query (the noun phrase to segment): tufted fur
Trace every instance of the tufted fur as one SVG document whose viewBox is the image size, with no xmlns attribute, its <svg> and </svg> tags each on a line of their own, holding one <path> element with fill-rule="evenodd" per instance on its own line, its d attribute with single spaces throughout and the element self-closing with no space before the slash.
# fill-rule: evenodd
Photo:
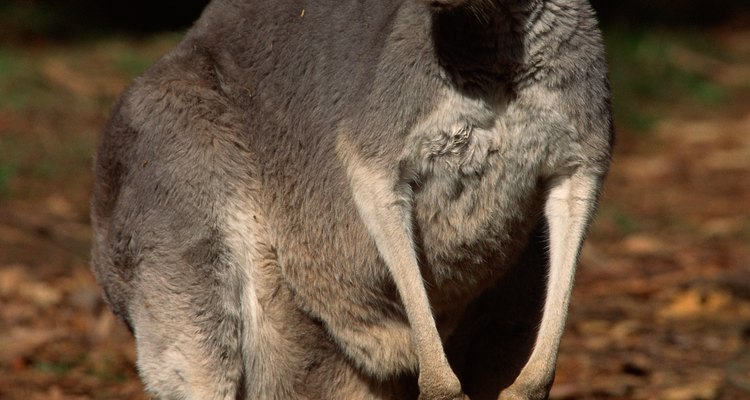
<svg viewBox="0 0 750 400">
<path fill-rule="evenodd" d="M 545 398 L 551 384 L 578 252 L 609 162 L 612 138 L 606 66 L 593 12 L 584 0 L 475 0 L 457 1 L 401 0 L 214 0 L 181 42 L 129 87 L 116 105 L 97 152 L 95 167 L 93 269 L 114 312 L 130 326 L 137 341 L 139 370 L 148 391 L 164 399 L 357 399 L 460 398 Z"/>
</svg>

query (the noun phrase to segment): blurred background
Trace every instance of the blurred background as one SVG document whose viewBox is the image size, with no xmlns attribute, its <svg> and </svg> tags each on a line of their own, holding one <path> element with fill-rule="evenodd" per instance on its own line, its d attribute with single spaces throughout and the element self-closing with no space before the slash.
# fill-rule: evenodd
<svg viewBox="0 0 750 400">
<path fill-rule="evenodd" d="M 613 165 L 596 222 L 585 248 L 553 391 L 552 399 L 750 399 L 750 3 L 746 0 L 601 0 L 593 3 L 602 19 L 610 63 L 618 139 Z M 103 304 L 88 267 L 90 231 L 88 213 L 93 149 L 112 103 L 125 85 L 180 39 L 181 34 L 199 14 L 206 1 L 0 0 L 0 399 L 146 399 L 133 367 L 135 354 L 131 337 Z"/>
</svg>

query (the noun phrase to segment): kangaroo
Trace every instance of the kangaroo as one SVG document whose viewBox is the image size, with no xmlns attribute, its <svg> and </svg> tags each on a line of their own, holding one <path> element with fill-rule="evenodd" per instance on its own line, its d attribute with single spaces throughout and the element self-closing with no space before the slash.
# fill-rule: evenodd
<svg viewBox="0 0 750 400">
<path fill-rule="evenodd" d="M 178 45 L 132 83 L 115 105 L 97 150 L 92 208 L 93 239 L 92 268 L 110 306 L 135 334 L 137 366 L 148 393 L 163 399 L 463 399 L 467 398 L 539 399 L 548 397 L 572 291 L 577 260 L 610 160 L 613 137 L 607 67 L 594 13 L 586 0 L 213 0 Z M 504 358 L 502 335 L 524 344 L 513 358 Z"/>
</svg>

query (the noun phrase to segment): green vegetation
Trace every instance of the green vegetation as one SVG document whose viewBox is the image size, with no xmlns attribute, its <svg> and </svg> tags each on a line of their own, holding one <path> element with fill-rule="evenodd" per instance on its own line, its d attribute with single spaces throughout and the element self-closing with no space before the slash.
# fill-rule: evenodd
<svg viewBox="0 0 750 400">
<path fill-rule="evenodd" d="M 46 102 L 50 96 L 49 89 L 40 78 L 32 61 L 21 52 L 16 50 L 0 48 L 0 109 L 5 108 L 15 111 L 21 111 L 40 104 Z"/>
<path fill-rule="evenodd" d="M 612 210 L 612 212 L 609 216 L 622 234 L 626 235 L 635 233 L 639 229 L 639 225 L 637 221 L 635 216 L 627 214 L 621 210 Z"/>
<path fill-rule="evenodd" d="M 55 375 L 60 376 L 64 375 L 70 371 L 72 366 L 66 362 L 54 362 L 40 361 L 32 365 L 34 369 L 41 373 L 46 373 Z"/>
<path fill-rule="evenodd" d="M 24 33 L 49 34 L 60 29 L 64 22 L 61 18 L 58 12 L 47 4 L 32 4 L 36 2 L 3 1 L 0 5 L 0 38 L 4 37 L 8 38 Z"/>
<path fill-rule="evenodd" d="M 106 352 L 88 356 L 83 364 L 85 367 L 85 373 L 99 380 L 108 382 L 121 383 L 125 382 L 128 378 L 123 372 L 123 366 L 127 362 L 115 354 L 110 352 Z"/>
<path fill-rule="evenodd" d="M 628 129 L 641 132 L 650 130 L 659 120 L 660 116 L 681 105 L 692 106 L 714 107 L 725 103 L 728 97 L 727 89 L 718 84 L 712 75 L 714 63 L 730 58 L 720 48 L 690 32 L 680 33 L 617 27 L 613 27 L 605 31 L 605 40 L 608 52 L 613 93 L 613 103 L 616 121 Z"/>
<path fill-rule="evenodd" d="M 15 165 L 4 163 L 0 163 L 0 199 L 5 198 L 9 196 L 11 192 L 11 186 L 10 188 L 11 179 L 15 176 L 17 167 Z"/>
<path fill-rule="evenodd" d="M 21 161 L 22 155 L 24 153 L 23 146 L 18 135 L 4 133 L 0 135 L 0 200 L 9 197 L 12 192 L 12 188 L 11 183 L 18 173 L 19 166 Z"/>
<path fill-rule="evenodd" d="M 591 229 L 601 234 L 609 234 L 621 237 L 636 233 L 644 228 L 639 220 L 638 215 L 631 211 L 625 209 L 622 205 L 613 203 L 607 197 L 606 192 L 603 201 L 597 213 L 597 217 L 594 221 L 594 227 Z"/>
<path fill-rule="evenodd" d="M 142 72 L 178 40 L 180 34 L 168 33 L 140 41 L 125 37 L 114 37 L 69 43 L 49 43 L 37 46 L 12 45 L 0 48 L 0 201 L 27 198 L 57 191 L 81 192 L 84 197 L 89 185 L 91 157 L 96 140 L 112 104 L 128 82 Z"/>
</svg>

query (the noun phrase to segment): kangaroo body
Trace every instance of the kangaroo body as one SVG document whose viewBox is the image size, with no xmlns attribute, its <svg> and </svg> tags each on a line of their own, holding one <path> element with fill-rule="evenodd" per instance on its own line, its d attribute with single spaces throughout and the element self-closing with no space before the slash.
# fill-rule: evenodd
<svg viewBox="0 0 750 400">
<path fill-rule="evenodd" d="M 432 5 L 416 0 L 348 1 L 214 0 L 180 44 L 134 82 L 116 105 L 97 153 L 93 215 L 94 232 L 93 269 L 114 312 L 133 329 L 138 349 L 138 367 L 147 389 L 160 398 L 217 399 L 407 399 L 461 398 L 464 392 L 475 398 L 544 398 L 551 382 L 578 251 L 609 161 L 612 136 L 607 79 L 600 38 L 590 6 L 585 1 L 490 1 Z M 491 339 L 505 335 L 525 344 L 500 356 Z"/>
</svg>

